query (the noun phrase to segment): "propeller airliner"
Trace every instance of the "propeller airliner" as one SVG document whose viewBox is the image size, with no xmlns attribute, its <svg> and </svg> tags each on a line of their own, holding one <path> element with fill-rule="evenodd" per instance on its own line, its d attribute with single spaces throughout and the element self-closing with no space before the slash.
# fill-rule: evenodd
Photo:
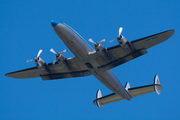
<svg viewBox="0 0 180 120">
<path fill-rule="evenodd" d="M 58 36 L 69 49 L 76 57 L 71 58 L 67 58 L 62 54 L 66 52 L 66 49 L 61 52 L 55 52 L 54 48 L 49 50 L 55 54 L 55 61 L 51 63 L 47 63 L 42 59 L 40 57 L 42 50 L 39 51 L 36 58 L 34 59 L 36 66 L 31 68 L 21 70 L 5 74 L 5 75 L 9 77 L 22 79 L 40 77 L 44 80 L 49 80 L 79 77 L 94 75 L 97 79 L 109 89 L 114 93 L 102 97 L 101 91 L 99 89 L 96 94 L 96 99 L 92 102 L 97 105 L 101 110 L 104 104 L 106 104 L 126 99 L 126 100 L 130 101 L 134 97 L 150 93 L 155 91 L 158 94 L 160 94 L 161 87 L 158 75 L 155 75 L 154 84 L 132 88 L 131 89 L 128 81 L 124 88 L 111 71 L 111 69 L 129 61 L 147 53 L 147 49 L 164 41 L 171 37 L 175 31 L 171 30 L 166 31 L 146 37 L 132 41 L 128 41 L 123 35 L 121 35 L 123 29 L 121 26 L 119 29 L 119 33 L 117 39 L 118 44 L 108 48 L 106 48 L 101 44 L 107 40 L 104 39 L 99 42 L 94 42 L 90 37 L 89 42 L 94 43 L 94 50 L 85 40 L 85 39 L 72 28 L 63 22 L 52 20 L 51 24 L 54 30 Z M 28 60 L 28 62 L 34 60 Z M 111 42 L 115 40 L 109 41 Z"/>
</svg>

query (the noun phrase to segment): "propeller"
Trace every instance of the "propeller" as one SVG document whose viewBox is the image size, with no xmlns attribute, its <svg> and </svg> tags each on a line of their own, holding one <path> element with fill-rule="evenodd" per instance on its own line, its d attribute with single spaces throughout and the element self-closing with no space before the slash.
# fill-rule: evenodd
<svg viewBox="0 0 180 120">
<path fill-rule="evenodd" d="M 109 43 L 111 43 L 115 40 L 117 39 L 112 39 L 114 40 L 110 40 Z"/>
<path fill-rule="evenodd" d="M 121 27 L 120 26 L 119 31 L 118 37 L 120 38 L 121 36 L 121 32 L 122 34 L 123 27 Z M 110 40 L 109 43 L 111 43 L 115 40 L 117 39 L 112 39 L 114 40 Z"/>
<path fill-rule="evenodd" d="M 26 63 L 33 61 L 35 59 L 30 59 L 32 60 L 26 60 Z"/>
<path fill-rule="evenodd" d="M 51 48 L 50 51 L 55 54 L 58 54 L 53 50 L 55 49 Z"/>
<path fill-rule="evenodd" d="M 37 55 L 38 56 L 34 58 L 36 59 L 26 60 L 27 63 L 37 59 L 38 61 L 40 54 L 41 56 L 41 54 L 43 50 L 41 49 L 40 49 Z"/>
<path fill-rule="evenodd" d="M 104 39 L 99 42 L 98 43 L 100 44 L 106 41 L 106 39 Z"/>
<path fill-rule="evenodd" d="M 90 42 L 94 44 L 96 43 L 90 38 L 89 41 Z"/>
<path fill-rule="evenodd" d="M 61 52 L 57 52 L 60 54 L 62 54 L 68 51 L 66 49 Z M 52 53 L 57 54 L 53 48 L 50 49 L 50 50 Z"/>
<path fill-rule="evenodd" d="M 68 51 L 66 49 L 61 52 L 56 53 L 54 49 L 52 48 L 49 50 L 56 55 L 56 57 L 57 57 L 62 54 L 66 52 Z M 53 63 L 54 65 L 56 61 L 56 58 L 55 59 Z"/>
<path fill-rule="evenodd" d="M 40 49 L 38 53 L 36 58 L 38 58 L 41 54 L 43 50 Z"/>
<path fill-rule="evenodd" d="M 66 52 L 68 51 L 66 49 L 61 52 L 59 53 L 62 54 Z"/>
<path fill-rule="evenodd" d="M 121 35 L 123 28 L 124 27 L 120 27 L 119 30 L 119 37 Z"/>
<path fill-rule="evenodd" d="M 88 41 L 92 43 L 96 46 L 97 46 L 102 43 L 106 41 L 106 39 L 104 39 L 99 42 L 95 42 L 90 38 Z"/>
</svg>

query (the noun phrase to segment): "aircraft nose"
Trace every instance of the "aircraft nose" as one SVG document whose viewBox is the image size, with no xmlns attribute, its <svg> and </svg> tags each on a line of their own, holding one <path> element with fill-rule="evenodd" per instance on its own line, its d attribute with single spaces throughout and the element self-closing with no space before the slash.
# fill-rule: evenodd
<svg viewBox="0 0 180 120">
<path fill-rule="evenodd" d="M 60 23 L 59 21 L 51 20 L 51 24 L 53 27 Z"/>
</svg>

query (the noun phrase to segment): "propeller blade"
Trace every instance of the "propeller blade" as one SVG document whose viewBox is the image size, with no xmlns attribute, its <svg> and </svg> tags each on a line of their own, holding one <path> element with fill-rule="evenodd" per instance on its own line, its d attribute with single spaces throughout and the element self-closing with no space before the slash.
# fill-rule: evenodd
<svg viewBox="0 0 180 120">
<path fill-rule="evenodd" d="M 114 40 L 110 40 L 109 43 L 111 43 L 115 40 L 117 39 L 112 39 Z"/>
<path fill-rule="evenodd" d="M 100 44 L 106 41 L 106 39 L 104 39 L 100 41 L 99 44 Z"/>
<path fill-rule="evenodd" d="M 120 27 L 119 30 L 119 37 L 121 35 L 123 28 L 124 27 Z"/>
<path fill-rule="evenodd" d="M 56 61 L 56 59 L 55 59 L 52 64 L 54 65 Z"/>
<path fill-rule="evenodd" d="M 61 54 L 65 53 L 67 50 L 66 49 L 61 52 L 59 53 Z"/>
<path fill-rule="evenodd" d="M 51 48 L 50 51 L 55 54 L 58 54 L 53 50 L 55 49 Z"/>
<path fill-rule="evenodd" d="M 94 44 L 96 43 L 90 38 L 88 41 Z"/>
<path fill-rule="evenodd" d="M 30 59 L 32 60 L 26 60 L 26 63 L 33 61 L 35 59 Z"/>
<path fill-rule="evenodd" d="M 37 55 L 37 59 L 39 57 L 43 50 L 40 49 Z"/>
</svg>

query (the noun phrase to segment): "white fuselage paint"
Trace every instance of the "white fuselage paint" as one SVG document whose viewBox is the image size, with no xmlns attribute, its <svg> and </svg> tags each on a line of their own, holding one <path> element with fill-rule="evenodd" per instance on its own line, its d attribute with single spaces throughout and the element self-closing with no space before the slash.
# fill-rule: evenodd
<svg viewBox="0 0 180 120">
<path fill-rule="evenodd" d="M 83 38 L 74 30 L 65 24 L 64 23 L 60 23 L 55 26 L 53 26 L 53 28 L 56 33 L 63 42 L 70 50 L 75 56 L 77 58 L 85 64 L 85 63 L 89 63 L 91 64 L 88 58 L 88 53 L 93 51 L 93 50 Z M 124 98 L 128 100 L 131 100 L 131 96 L 129 94 L 124 88 L 121 84 L 113 74 L 110 69 L 104 72 L 99 71 L 98 68 L 97 68 L 93 66 L 93 68 L 90 68 L 89 71 L 102 83 L 108 88 L 115 93 Z"/>
</svg>

